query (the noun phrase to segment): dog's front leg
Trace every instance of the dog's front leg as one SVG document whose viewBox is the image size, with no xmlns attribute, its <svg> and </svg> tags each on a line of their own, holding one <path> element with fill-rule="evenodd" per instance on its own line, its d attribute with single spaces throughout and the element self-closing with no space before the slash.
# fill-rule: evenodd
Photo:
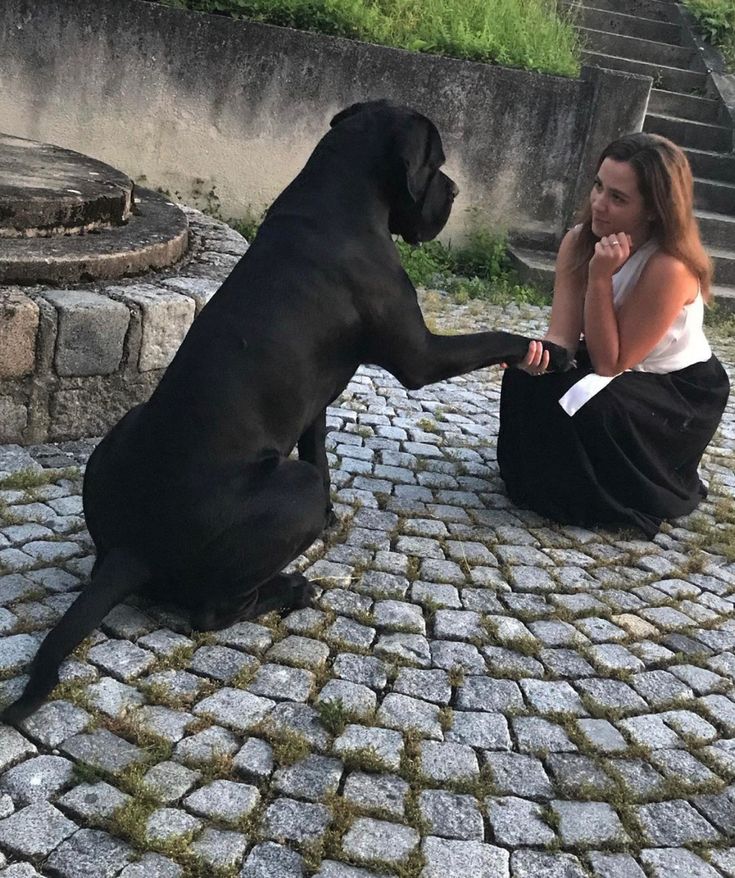
<svg viewBox="0 0 735 878">
<path fill-rule="evenodd" d="M 393 326 L 379 341 L 379 352 L 372 361 L 388 370 L 410 389 L 414 389 L 472 371 L 476 369 L 504 362 L 511 366 L 521 361 L 528 350 L 529 338 L 511 333 L 499 331 L 494 331 L 452 336 L 442 336 L 431 334 L 422 322 L 417 325 L 404 324 L 398 332 Z M 571 352 L 550 342 L 544 341 L 544 347 L 551 354 L 550 369 L 564 371 L 571 363 Z"/>
<path fill-rule="evenodd" d="M 323 482 L 327 499 L 326 518 L 326 527 L 330 527 L 337 523 L 337 519 L 332 507 L 331 498 L 331 484 L 325 443 L 327 430 L 326 425 L 326 409 L 319 414 L 301 436 L 297 442 L 299 459 L 310 463 L 318 469 Z"/>
</svg>

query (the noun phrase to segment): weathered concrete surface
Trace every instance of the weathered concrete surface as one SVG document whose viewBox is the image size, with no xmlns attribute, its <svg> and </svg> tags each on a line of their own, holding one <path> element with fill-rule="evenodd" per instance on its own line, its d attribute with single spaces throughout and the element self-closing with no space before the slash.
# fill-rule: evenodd
<svg viewBox="0 0 735 878">
<path fill-rule="evenodd" d="M 41 283 L 64 284 L 87 280 L 120 278 L 173 264 L 185 254 L 188 246 L 188 227 L 185 214 L 167 198 L 153 191 L 139 188 L 135 193 L 135 214 L 123 225 L 102 229 L 94 233 L 32 237 L 0 237 L 0 283 L 36 284 Z"/>
<path fill-rule="evenodd" d="M 125 174 L 95 159 L 55 146 L 0 133 L 0 237 L 21 237 L 65 233 L 120 224 L 128 220 L 132 211 L 133 183 Z"/>
<path fill-rule="evenodd" d="M 7 128 L 23 136 L 54 141 L 102 159 L 149 183 L 183 195 L 181 200 L 219 203 L 226 217 L 260 212 L 295 177 L 337 111 L 356 101 L 386 96 L 415 107 L 434 120 L 444 139 L 450 175 L 458 182 L 460 194 L 444 238 L 458 237 L 475 222 L 503 228 L 530 239 L 559 237 L 572 212 L 576 183 L 594 161 L 597 142 L 607 143 L 621 132 L 640 128 L 651 80 L 609 70 L 578 81 L 484 64 L 459 61 L 168 8 L 139 0 L 78 0 L 74 4 L 47 0 L 4 0 L 0 32 L 0 76 L 13 86 L 0 93 L 0 117 Z"/>
</svg>

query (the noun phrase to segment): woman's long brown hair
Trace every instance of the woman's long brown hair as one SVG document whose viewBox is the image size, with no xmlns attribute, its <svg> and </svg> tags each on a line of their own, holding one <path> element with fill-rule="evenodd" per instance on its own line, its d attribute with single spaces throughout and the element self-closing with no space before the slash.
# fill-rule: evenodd
<svg viewBox="0 0 735 878">
<path fill-rule="evenodd" d="M 711 295 L 712 263 L 701 242 L 698 224 L 693 212 L 693 178 L 687 157 L 677 145 L 662 136 L 641 132 L 623 136 L 609 144 L 602 153 L 597 166 L 597 171 L 605 158 L 628 162 L 635 171 L 639 188 L 646 209 L 655 215 L 651 228 L 651 235 L 657 239 L 662 250 L 681 261 L 698 278 L 703 299 L 708 302 Z M 575 242 L 576 263 L 580 269 L 588 263 L 593 254 L 595 244 L 599 239 L 591 230 L 591 203 L 588 197 L 577 215 L 582 226 Z"/>
</svg>

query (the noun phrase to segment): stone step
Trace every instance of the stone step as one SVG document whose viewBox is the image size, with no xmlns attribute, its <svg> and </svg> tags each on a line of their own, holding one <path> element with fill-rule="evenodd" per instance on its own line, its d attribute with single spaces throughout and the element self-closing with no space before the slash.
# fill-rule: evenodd
<svg viewBox="0 0 735 878">
<path fill-rule="evenodd" d="M 697 208 L 695 212 L 698 222 L 702 239 L 706 246 L 727 249 L 735 249 L 735 216 Z"/>
<path fill-rule="evenodd" d="M 555 253 L 547 250 L 538 250 L 510 245 L 508 251 L 513 266 L 522 282 L 532 284 L 542 291 L 550 296 L 553 292 L 555 267 Z"/>
<path fill-rule="evenodd" d="M 729 215 L 735 223 L 735 184 L 695 178 L 694 183 L 694 198 L 695 208 L 723 215 Z M 730 231 L 732 245 L 735 249 L 735 224 Z"/>
<path fill-rule="evenodd" d="M 673 4 L 664 0 L 585 0 L 578 5 L 588 8 L 607 11 L 666 22 L 676 21 L 676 10 Z"/>
<path fill-rule="evenodd" d="M 95 233 L 76 235 L 27 238 L 0 238 L 0 283 L 17 283 L 21 284 L 54 283 L 62 284 L 93 279 L 111 279 L 140 273 L 150 268 L 160 268 L 171 264 L 183 256 L 188 247 L 188 223 L 183 212 L 163 196 L 150 190 L 135 189 L 135 213 L 126 224 Z"/>
<path fill-rule="evenodd" d="M 597 53 L 684 70 L 697 70 L 704 71 L 704 66 L 696 50 L 688 47 L 674 46 L 652 40 L 609 33 L 588 28 L 581 27 L 577 29 L 586 48 Z"/>
<path fill-rule="evenodd" d="M 733 138 L 732 128 L 728 127 L 693 121 L 648 112 L 644 120 L 643 130 L 647 132 L 661 135 L 670 139 L 683 148 L 703 149 L 726 153 L 731 149 Z"/>
<path fill-rule="evenodd" d="M 654 88 L 650 94 L 648 108 L 649 113 L 715 125 L 719 124 L 721 117 L 721 102 L 718 100 Z"/>
<path fill-rule="evenodd" d="M 80 230 L 92 230 L 122 224 L 130 219 L 132 207 L 133 183 L 126 175 L 104 163 L 78 153 L 52 145 L 0 133 L 0 238 L 47 236 L 53 234 L 73 234 Z"/>
<path fill-rule="evenodd" d="M 682 93 L 703 92 L 707 81 L 707 74 L 703 72 L 693 71 L 611 55 L 607 55 L 596 51 L 583 50 L 582 55 L 586 63 L 594 66 L 648 76 L 652 78 L 656 88 Z"/>
<path fill-rule="evenodd" d="M 714 280 L 717 285 L 735 286 L 735 249 L 730 249 L 707 247 L 707 251 L 711 257 L 714 264 Z"/>
<path fill-rule="evenodd" d="M 684 151 L 688 157 L 694 177 L 722 181 L 729 183 L 735 183 L 735 153 L 725 153 L 684 147 Z"/>
<path fill-rule="evenodd" d="M 615 11 L 599 9 L 574 3 L 565 3 L 562 8 L 576 26 L 608 33 L 636 37 L 677 46 L 681 46 L 681 26 L 677 24 L 625 14 Z"/>
<path fill-rule="evenodd" d="M 513 265 L 523 282 L 532 283 L 550 296 L 553 291 L 555 258 L 555 254 L 549 251 L 530 250 L 511 246 L 509 250 Z M 735 310 L 735 252 L 708 247 L 708 252 L 712 258 L 715 266 L 715 284 L 713 294 L 717 303 Z"/>
<path fill-rule="evenodd" d="M 732 313 L 735 313 L 735 286 L 729 286 L 713 285 L 711 288 L 712 298 L 712 302 L 719 307 Z"/>
</svg>

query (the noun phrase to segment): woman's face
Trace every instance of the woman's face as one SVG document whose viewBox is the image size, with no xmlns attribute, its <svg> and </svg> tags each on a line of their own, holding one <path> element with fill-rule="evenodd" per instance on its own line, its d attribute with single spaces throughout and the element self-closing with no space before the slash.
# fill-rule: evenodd
<svg viewBox="0 0 735 878">
<path fill-rule="evenodd" d="M 646 209 L 642 196 L 639 190 L 635 170 L 629 162 L 616 160 L 608 157 L 603 160 L 599 169 L 590 194 L 591 214 L 591 225 L 593 233 L 599 237 L 623 232 L 630 235 L 635 249 L 646 241 L 650 233 L 651 212 Z"/>
</svg>

